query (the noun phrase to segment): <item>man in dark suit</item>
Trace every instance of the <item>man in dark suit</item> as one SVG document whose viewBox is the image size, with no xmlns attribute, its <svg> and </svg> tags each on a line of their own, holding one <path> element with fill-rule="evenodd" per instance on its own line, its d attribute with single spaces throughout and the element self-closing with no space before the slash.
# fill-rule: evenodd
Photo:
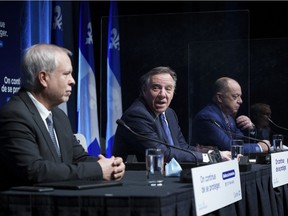
<svg viewBox="0 0 288 216">
<path fill-rule="evenodd" d="M 239 108 L 243 101 L 241 97 L 242 95 L 241 87 L 237 81 L 228 77 L 224 77 L 217 79 L 214 85 L 213 101 L 202 109 L 194 118 L 192 124 L 192 139 L 194 145 L 200 144 L 203 145 L 216 145 L 221 151 L 230 150 L 232 139 L 243 139 L 244 133 L 248 136 L 255 135 L 255 126 L 247 116 L 243 115 L 236 117 Z M 268 150 L 267 144 L 270 147 L 270 143 L 267 139 L 262 142 L 255 143 L 244 141 L 244 153 L 248 153 L 267 152 Z"/>
<path fill-rule="evenodd" d="M 131 132 L 121 125 L 118 126 L 116 131 L 113 149 L 113 154 L 116 156 L 121 156 L 125 161 L 128 155 L 136 155 L 138 161 L 145 161 L 145 150 L 148 148 L 158 148 L 163 149 L 165 161 L 169 162 L 174 157 L 178 162 L 189 161 L 202 161 L 206 154 L 203 154 L 195 148 L 187 144 L 179 126 L 176 114 L 169 106 L 173 98 L 177 80 L 176 73 L 168 67 L 156 67 L 141 77 L 140 82 L 141 87 L 140 96 L 125 112 L 121 118 L 130 128 L 141 135 L 149 138 L 151 140 L 144 139 L 134 135 Z M 165 132 L 164 126 L 165 122 L 169 124 L 168 125 L 172 139 L 169 139 Z M 193 152 L 191 153 L 163 145 L 159 142 L 162 142 Z M 223 160 L 228 160 L 230 156 L 230 152 L 221 152 Z M 161 115 L 166 117 L 164 124 L 161 120 Z"/>
<path fill-rule="evenodd" d="M 44 44 L 37 44 L 28 49 L 24 55 L 22 65 L 21 88 L 18 93 L 11 98 L 10 101 L 3 106 L 0 111 L 0 179 L 1 185 L 5 184 L 10 185 L 21 185 L 38 183 L 43 182 L 79 179 L 93 179 L 116 180 L 123 178 L 125 170 L 125 166 L 121 158 L 117 157 L 105 158 L 102 154 L 97 158 L 91 156 L 85 152 L 74 136 L 69 120 L 64 112 L 56 106 L 68 100 L 75 82 L 72 76 L 72 67 L 70 57 L 72 53 L 68 50 L 54 45 Z M 54 121 L 51 128 L 51 137 L 49 133 L 50 121 Z M 52 114 L 52 120 L 48 121 L 45 119 Z"/>
<path fill-rule="evenodd" d="M 270 126 L 270 121 L 267 119 L 270 119 L 272 114 L 271 108 L 270 105 L 263 103 L 256 103 L 252 105 L 251 106 L 250 112 L 251 114 L 251 119 L 255 125 L 256 129 L 257 138 L 259 139 L 272 140 L 272 136 L 273 132 Z"/>
</svg>

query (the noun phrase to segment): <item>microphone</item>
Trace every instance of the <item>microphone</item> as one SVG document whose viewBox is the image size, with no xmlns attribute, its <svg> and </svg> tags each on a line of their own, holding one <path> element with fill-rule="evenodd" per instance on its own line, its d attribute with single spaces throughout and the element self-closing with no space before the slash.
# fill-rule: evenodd
<svg viewBox="0 0 288 216">
<path fill-rule="evenodd" d="M 288 129 L 278 125 L 272 121 L 273 120 L 266 115 L 263 115 L 268 121 L 278 128 L 288 131 Z"/>
<path fill-rule="evenodd" d="M 245 138 L 246 139 L 250 139 L 255 141 L 264 143 L 267 146 L 268 150 L 268 154 L 270 151 L 270 146 L 265 141 L 255 138 L 239 134 L 233 133 L 234 132 L 229 132 L 231 134 L 237 137 Z M 207 119 L 211 122 L 226 133 L 228 134 L 228 132 L 229 131 L 227 131 L 218 124 L 215 120 L 210 118 L 211 119 Z"/>
<path fill-rule="evenodd" d="M 136 132 L 129 127 L 123 120 L 119 119 L 117 119 L 116 122 L 117 124 L 122 126 L 126 128 L 128 130 L 133 134 L 138 137 L 145 140 L 149 140 L 152 141 L 157 142 L 164 145 L 169 148 L 172 148 L 189 153 L 190 154 L 194 157 L 196 162 L 196 166 L 198 166 L 198 161 L 196 156 L 193 152 L 176 146 L 168 144 L 166 142 L 156 139 L 148 137 L 147 137 Z"/>
</svg>

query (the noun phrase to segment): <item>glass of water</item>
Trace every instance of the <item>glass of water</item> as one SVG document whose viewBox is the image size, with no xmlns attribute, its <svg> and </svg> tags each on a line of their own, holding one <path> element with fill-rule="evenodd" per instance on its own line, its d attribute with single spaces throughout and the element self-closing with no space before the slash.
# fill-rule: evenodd
<svg viewBox="0 0 288 216">
<path fill-rule="evenodd" d="M 147 182 L 149 186 L 162 186 L 164 182 L 164 156 L 162 150 L 157 148 L 153 149 L 152 150 L 151 148 L 146 150 L 146 170 Z"/>
<path fill-rule="evenodd" d="M 239 156 L 243 156 L 244 152 L 243 151 L 243 140 L 237 139 L 233 139 L 231 142 L 231 158 L 234 159 L 239 159 Z"/>
<path fill-rule="evenodd" d="M 283 149 L 283 135 L 281 134 L 274 134 L 273 137 L 273 141 L 272 139 L 273 143 L 273 147 L 274 151 L 282 151 Z"/>
</svg>

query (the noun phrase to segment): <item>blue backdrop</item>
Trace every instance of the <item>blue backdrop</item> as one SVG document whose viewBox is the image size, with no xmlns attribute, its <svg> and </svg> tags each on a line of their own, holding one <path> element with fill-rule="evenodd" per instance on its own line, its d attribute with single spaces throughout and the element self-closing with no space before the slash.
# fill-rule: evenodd
<svg viewBox="0 0 288 216">
<path fill-rule="evenodd" d="M 9 2 L 1 2 L 0 25 L 0 84 L 1 88 L 0 95 L 0 107 L 11 97 L 13 93 L 19 89 L 20 81 L 20 58 L 21 54 L 20 43 L 20 17 L 14 14 L 21 14 L 21 2 L 17 2 L 18 5 L 15 8 L 15 2 L 13 5 Z"/>
</svg>

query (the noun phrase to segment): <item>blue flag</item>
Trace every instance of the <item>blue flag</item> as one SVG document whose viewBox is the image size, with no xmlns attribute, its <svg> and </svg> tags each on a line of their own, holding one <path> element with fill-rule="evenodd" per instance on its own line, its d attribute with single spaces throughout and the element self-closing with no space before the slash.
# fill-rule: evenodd
<svg viewBox="0 0 288 216">
<path fill-rule="evenodd" d="M 63 23 L 62 6 L 62 1 L 53 1 L 52 3 L 53 13 L 52 30 L 52 34 L 51 42 L 57 45 L 62 46 L 63 46 Z"/>
<path fill-rule="evenodd" d="M 122 103 L 121 90 L 120 67 L 120 40 L 118 20 L 117 1 L 110 1 L 109 23 L 108 26 L 108 36 L 107 59 L 107 118 L 106 141 L 106 157 L 111 157 L 114 141 L 114 137 L 116 130 L 116 120 L 121 117 L 122 113 Z"/>
<path fill-rule="evenodd" d="M 22 16 L 22 34 L 21 32 L 22 37 L 21 39 L 22 43 L 21 48 L 24 49 L 28 48 L 32 45 L 39 43 L 50 43 L 51 33 L 51 11 L 52 5 L 51 1 L 26 1 L 24 4 L 24 10 Z"/>
<path fill-rule="evenodd" d="M 78 43 L 79 47 L 79 55 L 78 78 L 77 101 L 78 123 L 78 132 L 84 135 L 86 139 L 88 152 L 92 155 L 97 156 L 100 152 L 101 148 L 100 147 L 98 119 L 97 104 L 96 87 L 94 71 L 95 71 L 94 60 L 94 52 L 93 45 L 92 28 L 90 16 L 89 3 L 88 1 L 81 1 L 80 4 L 79 29 L 79 39 Z"/>
<path fill-rule="evenodd" d="M 63 24 L 62 5 L 62 1 L 52 1 L 53 19 L 52 23 L 51 42 L 52 43 L 59 46 L 63 47 L 64 43 L 63 42 Z M 66 113 L 66 115 L 68 114 L 67 109 L 67 103 L 65 102 L 57 106 L 60 108 Z"/>
</svg>

